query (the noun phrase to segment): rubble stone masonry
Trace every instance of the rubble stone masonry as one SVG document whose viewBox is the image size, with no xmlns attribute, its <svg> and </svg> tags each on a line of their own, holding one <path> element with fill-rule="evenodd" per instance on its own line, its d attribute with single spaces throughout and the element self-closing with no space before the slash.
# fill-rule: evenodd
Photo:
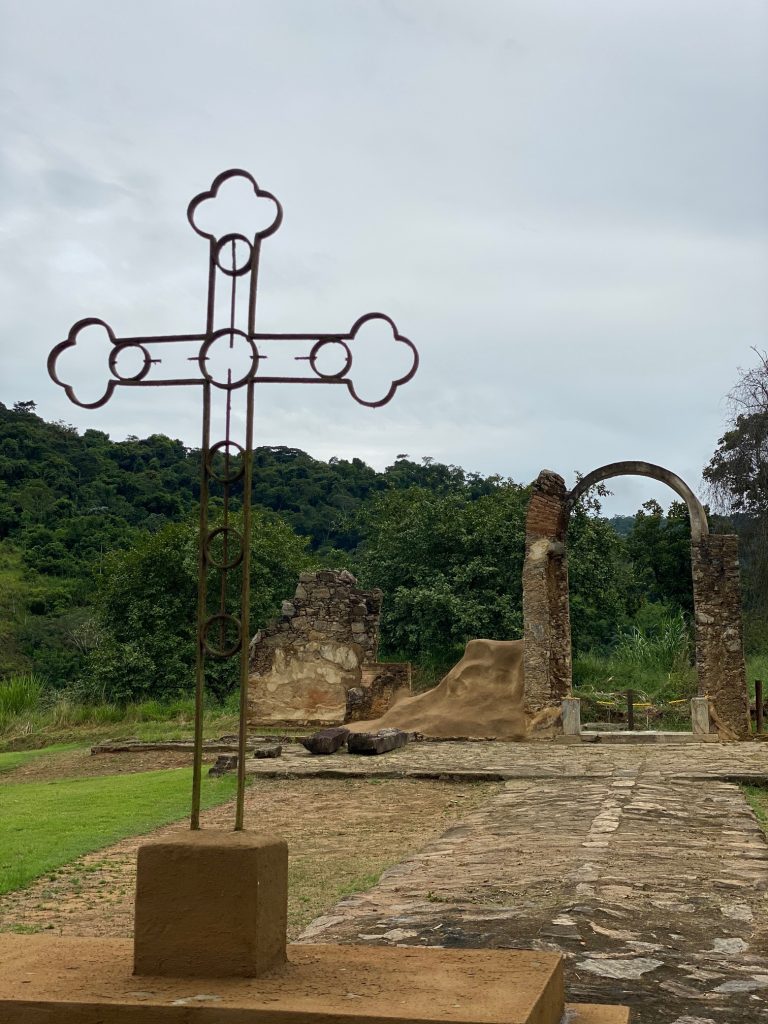
<svg viewBox="0 0 768 1024">
<path fill-rule="evenodd" d="M 293 600 L 283 602 L 281 616 L 273 620 L 253 638 L 250 648 L 248 719 L 251 726 L 267 724 L 328 725 L 360 717 L 352 712 L 348 695 L 353 690 L 361 713 L 386 710 L 395 691 L 410 683 L 409 666 L 406 679 L 394 669 L 382 677 L 383 666 L 376 666 L 382 591 L 361 591 L 355 577 L 345 569 L 301 573 Z M 375 682 L 375 695 L 366 691 Z"/>
<path fill-rule="evenodd" d="M 696 662 L 700 695 L 709 697 L 714 723 L 721 735 L 731 732 L 739 739 L 749 736 L 750 728 L 742 629 L 740 575 L 738 556 L 738 538 L 733 535 L 709 534 L 691 546 L 695 617 Z"/>
<path fill-rule="evenodd" d="M 523 607 L 524 631 L 525 711 L 530 714 L 550 706 L 556 706 L 571 693 L 571 635 L 570 631 L 566 539 L 568 516 L 567 494 L 563 478 L 550 470 L 543 470 L 534 483 L 527 513 L 525 559 L 523 569 Z"/>
</svg>

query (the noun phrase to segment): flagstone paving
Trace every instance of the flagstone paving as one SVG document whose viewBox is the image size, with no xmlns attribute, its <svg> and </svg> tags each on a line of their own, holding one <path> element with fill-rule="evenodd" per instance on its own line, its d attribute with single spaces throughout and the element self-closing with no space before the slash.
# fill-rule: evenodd
<svg viewBox="0 0 768 1024">
<path fill-rule="evenodd" d="M 249 774 L 278 778 L 318 777 L 447 778 L 501 781 L 515 779 L 610 778 L 618 771 L 636 771 L 641 765 L 644 778 L 755 780 L 768 779 L 768 743 L 669 743 L 626 745 L 607 743 L 585 743 L 569 745 L 548 742 L 518 743 L 490 742 L 416 742 L 381 756 L 351 755 L 344 750 L 332 755 L 311 755 L 298 743 L 285 743 L 280 759 L 247 760 L 246 769 Z"/>
<path fill-rule="evenodd" d="M 448 777 L 461 770 L 517 773 L 495 797 L 415 855 L 385 873 L 373 890 L 346 899 L 305 930 L 300 941 L 561 950 L 566 957 L 569 1001 L 629 1004 L 636 1024 L 733 1024 L 768 1020 L 768 844 L 738 786 L 722 779 L 766 776 L 766 750 L 758 744 L 617 748 L 519 744 L 417 744 L 382 758 L 364 759 L 355 771 L 445 771 Z"/>
</svg>

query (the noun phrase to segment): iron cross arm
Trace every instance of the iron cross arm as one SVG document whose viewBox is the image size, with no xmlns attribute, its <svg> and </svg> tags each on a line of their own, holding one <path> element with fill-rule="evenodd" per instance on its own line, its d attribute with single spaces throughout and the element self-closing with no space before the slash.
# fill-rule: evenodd
<svg viewBox="0 0 768 1024">
<path fill-rule="evenodd" d="M 413 377 L 418 367 L 418 353 L 413 343 L 399 332 L 394 321 L 385 314 L 374 312 L 360 317 L 346 333 L 297 333 L 275 334 L 247 333 L 234 327 L 223 327 L 209 333 L 138 337 L 117 337 L 109 324 L 99 318 L 86 318 L 73 325 L 66 340 L 60 343 L 51 351 L 48 361 L 48 371 L 53 380 L 64 389 L 71 402 L 84 408 L 98 408 L 107 403 L 117 387 L 161 387 L 209 383 L 224 390 L 235 390 L 248 384 L 287 383 L 345 385 L 354 399 L 364 406 L 379 407 L 389 402 L 397 389 Z M 386 324 L 391 331 L 393 343 L 407 350 L 410 365 L 406 372 L 386 383 L 383 397 L 373 401 L 362 398 L 354 383 L 353 370 L 355 342 L 361 329 L 375 320 Z M 101 396 L 90 403 L 78 398 L 78 386 L 59 365 L 62 356 L 77 345 L 79 335 L 85 328 L 100 327 L 105 334 L 103 355 Z M 248 368 L 238 380 L 217 379 L 209 369 L 209 354 L 213 345 L 220 340 L 246 347 Z M 303 365 L 290 375 L 270 376 L 265 348 L 278 343 L 301 343 L 307 352 L 293 359 Z M 182 357 L 189 363 L 189 375 L 175 376 L 164 369 L 164 355 L 183 345 L 191 354 Z M 322 367 L 323 360 L 329 357 L 339 366 L 332 373 Z M 133 358 L 132 372 L 126 372 L 120 367 Z"/>
</svg>

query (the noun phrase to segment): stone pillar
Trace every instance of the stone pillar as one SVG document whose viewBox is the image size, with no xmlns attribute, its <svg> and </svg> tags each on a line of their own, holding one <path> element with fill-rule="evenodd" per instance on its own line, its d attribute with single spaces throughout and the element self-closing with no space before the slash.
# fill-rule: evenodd
<svg viewBox="0 0 768 1024">
<path fill-rule="evenodd" d="M 565 698 L 562 702 L 562 722 L 564 735 L 569 736 L 581 736 L 580 708 L 580 699 L 576 698 Z"/>
<path fill-rule="evenodd" d="M 525 557 L 522 576 L 523 594 L 525 691 L 525 709 L 530 714 L 547 707 L 559 705 L 571 693 L 571 641 L 569 613 L 567 560 L 565 543 L 568 519 L 567 493 L 562 476 L 544 469 L 534 483 L 527 511 Z"/>
<path fill-rule="evenodd" d="M 695 640 L 699 695 L 708 697 L 712 719 L 722 738 L 746 738 L 751 735 L 742 632 L 740 574 L 738 558 L 738 539 L 735 535 L 704 535 L 701 540 L 691 545 L 695 623 Z"/>
</svg>

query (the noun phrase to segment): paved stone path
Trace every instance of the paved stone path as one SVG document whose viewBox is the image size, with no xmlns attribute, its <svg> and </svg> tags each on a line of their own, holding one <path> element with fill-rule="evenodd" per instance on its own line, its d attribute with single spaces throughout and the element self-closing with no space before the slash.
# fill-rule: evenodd
<svg viewBox="0 0 768 1024">
<path fill-rule="evenodd" d="M 389 944 L 557 949 L 566 955 L 568 999 L 574 1001 L 630 1004 L 636 1024 L 733 1024 L 768 1020 L 768 845 L 738 786 L 721 778 L 768 776 L 768 752 L 757 744 L 634 748 L 483 744 L 419 744 L 385 758 L 390 772 L 447 771 L 449 776 L 470 760 L 468 770 L 512 773 L 501 793 L 416 855 L 386 872 L 371 891 L 346 899 L 304 931 L 301 940 Z M 355 771 L 384 771 L 384 758 L 348 759 L 363 762 Z"/>
<path fill-rule="evenodd" d="M 618 771 L 636 771 L 641 765 L 643 778 L 752 780 L 768 780 L 768 743 L 670 743 L 627 745 L 604 743 L 565 745 L 547 742 L 523 743 L 481 742 L 418 742 L 382 756 L 349 755 L 345 750 L 329 756 L 312 756 L 298 743 L 284 744 L 280 759 L 248 760 L 247 772 L 268 777 L 405 777 L 473 779 L 499 781 L 515 779 L 610 778 Z"/>
</svg>

